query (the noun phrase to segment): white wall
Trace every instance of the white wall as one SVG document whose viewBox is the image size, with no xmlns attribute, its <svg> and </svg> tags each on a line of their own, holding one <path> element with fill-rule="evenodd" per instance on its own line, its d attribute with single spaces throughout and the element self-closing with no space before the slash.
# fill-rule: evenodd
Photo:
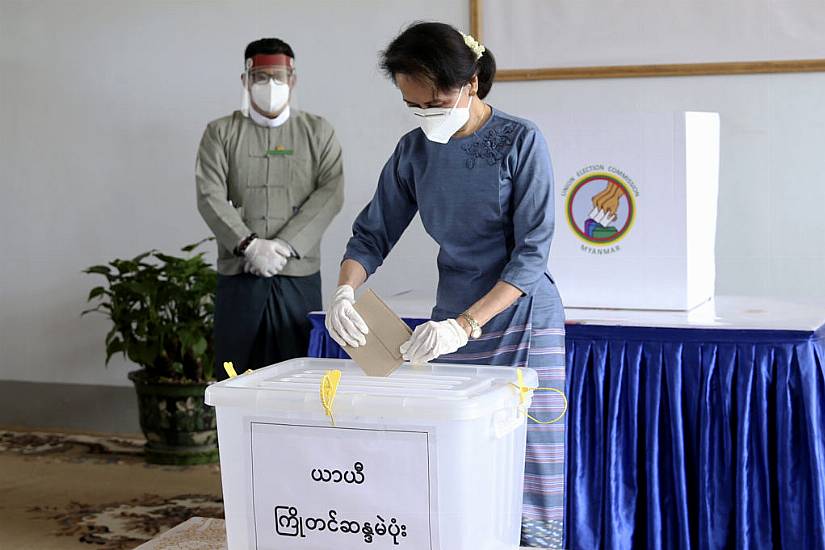
<svg viewBox="0 0 825 550">
<path fill-rule="evenodd" d="M 379 171 L 408 122 L 396 90 L 377 70 L 377 53 L 404 25 L 417 19 L 437 19 L 467 28 L 468 12 L 466 0 L 253 2 L 0 0 L 0 323 L 0 379 L 126 385 L 127 362 L 117 359 L 103 369 L 104 318 L 78 318 L 88 291 L 97 281 L 79 272 L 85 267 L 155 247 L 170 251 L 208 234 L 194 207 L 194 152 L 206 122 L 237 108 L 243 45 L 259 36 L 281 36 L 294 46 L 299 73 L 298 106 L 329 118 L 344 147 L 348 187 L 346 208 L 333 224 L 323 246 L 325 291 L 329 293 L 352 219 L 369 198 Z M 825 224 L 816 209 L 825 202 L 825 186 L 817 179 L 825 141 L 824 74 L 803 75 L 522 83 L 497 83 L 489 100 L 500 108 L 518 115 L 542 108 L 581 110 L 717 110 L 722 113 L 723 145 L 718 238 L 718 292 L 825 298 L 819 279 L 825 268 Z M 417 221 L 373 283 L 379 292 L 435 285 L 434 248 Z"/>
<path fill-rule="evenodd" d="M 825 14 L 821 0 L 796 0 L 788 1 L 766 0 L 600 0 L 518 0 L 518 10 L 511 9 L 512 3 L 505 0 L 482 0 L 486 39 L 495 44 L 499 59 L 508 67 L 573 67 L 587 65 L 621 65 L 776 60 L 815 59 L 825 57 L 825 42 L 822 38 Z"/>
</svg>

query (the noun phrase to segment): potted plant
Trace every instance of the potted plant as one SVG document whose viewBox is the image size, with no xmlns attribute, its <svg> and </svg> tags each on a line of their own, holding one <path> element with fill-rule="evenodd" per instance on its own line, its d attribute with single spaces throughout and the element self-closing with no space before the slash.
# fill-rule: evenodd
<svg viewBox="0 0 825 550">
<path fill-rule="evenodd" d="M 137 391 L 141 427 L 146 437 L 146 461 L 160 464 L 190 464 L 216 462 L 218 456 L 215 411 L 204 404 L 204 390 L 213 379 L 214 354 L 212 344 L 214 297 L 217 278 L 216 272 L 204 259 L 203 252 L 192 254 L 201 245 L 212 238 L 182 248 L 187 257 L 176 257 L 152 250 L 129 260 L 116 259 L 105 265 L 94 265 L 83 272 L 105 276 L 105 284 L 92 289 L 87 300 L 98 305 L 82 313 L 100 312 L 112 320 L 112 327 L 105 339 L 106 365 L 114 354 L 120 353 L 142 368 L 128 374 Z"/>
</svg>

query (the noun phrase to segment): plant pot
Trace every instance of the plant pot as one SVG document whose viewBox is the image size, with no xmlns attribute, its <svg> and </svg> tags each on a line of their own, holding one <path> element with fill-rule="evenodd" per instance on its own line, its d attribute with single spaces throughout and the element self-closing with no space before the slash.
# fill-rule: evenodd
<svg viewBox="0 0 825 550">
<path fill-rule="evenodd" d="M 208 383 L 153 382 L 149 380 L 144 369 L 128 373 L 135 386 L 138 398 L 140 424 L 147 441 L 145 448 L 146 461 L 155 464 L 184 465 L 214 463 L 218 461 L 217 436 L 215 409 L 204 404 L 204 393 Z"/>
</svg>

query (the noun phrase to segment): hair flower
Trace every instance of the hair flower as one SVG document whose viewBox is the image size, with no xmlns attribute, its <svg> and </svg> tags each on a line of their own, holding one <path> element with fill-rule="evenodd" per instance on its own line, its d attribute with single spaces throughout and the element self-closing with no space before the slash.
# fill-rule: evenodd
<svg viewBox="0 0 825 550">
<path fill-rule="evenodd" d="M 463 38 L 465 43 L 474 53 L 477 59 L 481 58 L 481 57 L 486 50 L 485 46 L 481 44 L 471 35 L 462 33 Z"/>
</svg>

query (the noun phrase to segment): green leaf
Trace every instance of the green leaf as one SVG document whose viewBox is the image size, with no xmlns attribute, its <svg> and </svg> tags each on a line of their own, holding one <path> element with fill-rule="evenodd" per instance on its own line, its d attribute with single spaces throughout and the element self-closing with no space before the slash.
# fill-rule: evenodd
<svg viewBox="0 0 825 550">
<path fill-rule="evenodd" d="M 97 274 L 108 275 L 112 272 L 109 267 L 105 265 L 97 265 L 88 268 L 83 271 L 84 273 L 91 274 Z"/>
<path fill-rule="evenodd" d="M 181 330 L 177 333 L 180 340 L 181 346 L 185 349 L 189 349 L 194 345 L 195 341 L 195 337 L 192 336 L 188 330 Z"/>
<path fill-rule="evenodd" d="M 109 342 L 106 347 L 106 359 L 105 364 L 108 365 L 112 356 L 119 352 L 123 352 L 125 348 L 124 342 L 118 338 L 119 339 L 114 339 Z"/>
<path fill-rule="evenodd" d="M 104 314 L 106 314 L 100 310 L 103 304 L 101 304 L 93 308 L 87 309 L 81 312 L 81 316 L 84 316 L 90 313 L 98 312 Z"/>
<path fill-rule="evenodd" d="M 116 259 L 111 262 L 111 264 L 117 271 L 116 277 L 122 278 L 124 274 L 128 273 L 131 269 L 126 260 Z"/>
<path fill-rule="evenodd" d="M 203 337 L 199 337 L 192 346 L 192 350 L 194 354 L 200 356 L 206 351 L 207 347 L 207 340 Z"/>
<path fill-rule="evenodd" d="M 107 291 L 105 287 L 100 286 L 96 287 L 95 287 L 91 290 L 87 299 L 87 301 L 91 301 L 96 298 L 102 295 L 106 294 Z"/>
<path fill-rule="evenodd" d="M 131 260 L 136 264 L 139 264 L 142 260 L 151 255 L 154 251 L 155 250 L 151 251 L 148 251 L 141 254 L 140 254 Z"/>
<path fill-rule="evenodd" d="M 215 237 L 207 237 L 195 243 L 188 245 L 184 246 L 181 250 L 184 252 L 190 252 L 197 248 L 201 245 L 207 242 L 215 240 Z"/>
</svg>

